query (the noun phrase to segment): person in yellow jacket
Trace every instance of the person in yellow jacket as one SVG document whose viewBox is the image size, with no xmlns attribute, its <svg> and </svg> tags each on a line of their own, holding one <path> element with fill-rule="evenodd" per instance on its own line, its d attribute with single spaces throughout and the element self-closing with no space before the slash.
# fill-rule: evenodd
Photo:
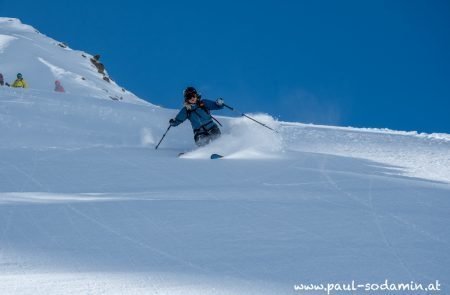
<svg viewBox="0 0 450 295">
<path fill-rule="evenodd" d="M 17 78 L 11 86 L 17 88 L 28 88 L 28 86 L 21 73 L 18 73 L 17 76 Z"/>
</svg>

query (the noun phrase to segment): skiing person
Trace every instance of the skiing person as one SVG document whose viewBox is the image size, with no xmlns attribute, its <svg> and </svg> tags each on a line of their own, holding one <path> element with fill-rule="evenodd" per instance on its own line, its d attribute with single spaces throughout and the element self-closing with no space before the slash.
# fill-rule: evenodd
<svg viewBox="0 0 450 295">
<path fill-rule="evenodd" d="M 224 102 L 222 98 L 218 98 L 215 102 L 207 99 L 201 99 L 201 96 L 194 87 L 188 87 L 183 91 L 184 99 L 184 105 L 175 118 L 169 121 L 170 126 L 175 127 L 182 123 L 188 118 L 190 122 L 194 133 L 194 139 L 197 146 L 203 146 L 220 137 L 221 132 L 210 113 L 211 110 L 218 110 L 224 108 Z"/>
<path fill-rule="evenodd" d="M 4 86 L 4 78 L 2 73 L 0 73 L 0 85 L 3 86 Z"/>
<path fill-rule="evenodd" d="M 17 76 L 17 78 L 11 86 L 17 88 L 28 88 L 28 86 L 21 73 L 18 73 Z"/>
<path fill-rule="evenodd" d="M 58 80 L 56 80 L 55 83 L 55 87 L 54 91 L 59 92 L 63 92 L 64 94 L 65 90 L 61 84 L 62 83 Z"/>
</svg>

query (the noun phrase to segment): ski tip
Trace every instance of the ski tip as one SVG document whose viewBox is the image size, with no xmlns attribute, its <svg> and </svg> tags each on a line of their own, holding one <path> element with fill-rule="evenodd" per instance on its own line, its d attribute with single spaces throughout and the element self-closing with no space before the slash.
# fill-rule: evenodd
<svg viewBox="0 0 450 295">
<path fill-rule="evenodd" d="M 210 159 L 218 159 L 223 158 L 223 156 L 218 154 L 211 154 Z"/>
</svg>

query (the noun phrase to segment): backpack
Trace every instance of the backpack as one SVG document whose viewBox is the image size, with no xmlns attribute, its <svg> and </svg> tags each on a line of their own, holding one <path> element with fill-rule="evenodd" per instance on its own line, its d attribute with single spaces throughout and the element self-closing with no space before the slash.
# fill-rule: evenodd
<svg viewBox="0 0 450 295">
<path fill-rule="evenodd" d="M 207 108 L 206 107 L 203 101 L 199 100 L 198 100 L 196 104 L 196 105 L 207 113 L 214 121 L 218 123 L 218 125 L 222 127 L 222 125 L 216 118 L 212 116 L 209 109 Z M 186 107 L 187 115 L 187 116 L 189 119 L 193 111 L 196 115 L 200 117 L 200 116 L 196 111 L 196 109 L 194 110 L 191 109 Z"/>
</svg>

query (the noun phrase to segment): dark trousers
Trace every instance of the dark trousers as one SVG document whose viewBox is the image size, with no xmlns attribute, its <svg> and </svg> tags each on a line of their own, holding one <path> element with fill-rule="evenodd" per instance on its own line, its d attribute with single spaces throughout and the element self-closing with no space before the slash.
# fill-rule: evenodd
<svg viewBox="0 0 450 295">
<path fill-rule="evenodd" d="M 221 132 L 217 125 L 214 124 L 214 126 L 208 130 L 204 127 L 200 128 L 196 133 L 195 131 L 194 139 L 197 146 L 204 146 L 208 144 L 214 140 L 220 137 L 221 133 Z"/>
</svg>

